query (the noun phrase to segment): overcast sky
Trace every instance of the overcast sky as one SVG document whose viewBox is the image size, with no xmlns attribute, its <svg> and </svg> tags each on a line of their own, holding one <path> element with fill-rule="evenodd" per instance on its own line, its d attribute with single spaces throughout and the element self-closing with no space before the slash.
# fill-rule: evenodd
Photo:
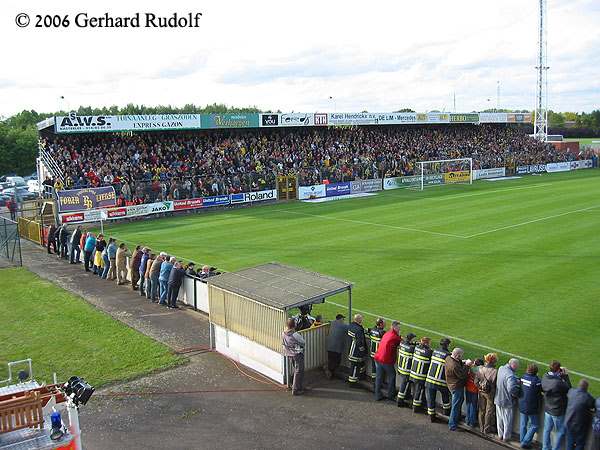
<svg viewBox="0 0 600 450">
<path fill-rule="evenodd" d="M 496 106 L 497 84 L 500 80 L 500 108 L 534 108 L 538 0 L 459 0 L 452 2 L 437 0 L 401 1 L 266 0 L 244 1 L 208 0 L 159 2 L 124 0 L 104 0 L 100 2 L 66 1 L 1 0 L 0 5 L 0 115 L 10 115 L 25 109 L 48 111 L 73 109 L 81 105 L 101 106 L 132 103 L 176 105 L 218 103 L 287 111 L 358 111 L 385 112 L 408 106 L 418 111 L 453 109 L 453 92 L 457 111 L 479 110 Z M 548 0 L 549 82 L 549 108 L 564 111 L 589 111 L 600 106 L 600 2 L 596 0 Z M 77 14 L 127 16 L 139 11 L 160 14 L 203 12 L 200 29 L 79 29 L 72 26 L 66 29 L 17 28 L 14 17 L 23 11 L 33 18 L 37 14 Z"/>
</svg>

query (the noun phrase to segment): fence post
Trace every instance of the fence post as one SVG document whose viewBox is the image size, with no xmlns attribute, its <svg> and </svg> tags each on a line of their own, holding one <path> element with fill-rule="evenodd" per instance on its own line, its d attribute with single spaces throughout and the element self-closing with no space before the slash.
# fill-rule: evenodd
<svg viewBox="0 0 600 450">
<path fill-rule="evenodd" d="M 4 234 L 6 242 L 6 256 L 8 260 L 9 258 L 8 237 L 7 230 L 7 226 L 6 219 L 3 219 L 4 225 Z M 17 235 L 19 234 L 18 223 L 17 225 Z"/>
</svg>

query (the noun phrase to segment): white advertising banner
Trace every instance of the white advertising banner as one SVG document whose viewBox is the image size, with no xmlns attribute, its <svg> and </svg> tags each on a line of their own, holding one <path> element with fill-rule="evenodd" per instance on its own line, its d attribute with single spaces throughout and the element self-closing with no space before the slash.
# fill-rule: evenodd
<svg viewBox="0 0 600 450">
<path fill-rule="evenodd" d="M 506 113 L 479 113 L 479 122 L 482 123 L 506 123 L 508 118 L 508 114 Z"/>
<path fill-rule="evenodd" d="M 594 167 L 593 166 L 593 161 L 591 160 L 581 160 L 577 161 L 574 161 L 570 162 L 571 171 L 572 170 L 585 169 Z"/>
<path fill-rule="evenodd" d="M 473 170 L 473 179 L 475 180 L 479 179 L 483 179 L 503 177 L 506 175 L 506 167 L 501 167 L 503 168 L 499 168 L 479 169 Z"/>
<path fill-rule="evenodd" d="M 556 163 L 550 163 L 546 164 L 546 170 L 548 173 L 559 172 L 570 171 L 571 169 L 571 163 L 569 162 L 560 162 Z"/>
<path fill-rule="evenodd" d="M 154 214 L 172 211 L 174 210 L 172 201 L 166 201 L 162 202 L 158 202 L 154 203 L 137 205 L 127 206 L 127 212 L 126 216 L 129 217 L 141 216 L 150 214 Z"/>
<path fill-rule="evenodd" d="M 321 185 L 303 186 L 299 186 L 298 191 L 298 198 L 301 200 L 321 198 L 326 196 L 326 185 L 320 184 Z"/>
<path fill-rule="evenodd" d="M 310 113 L 289 113 L 287 114 L 280 114 L 278 118 L 279 122 L 279 126 L 284 127 L 307 126 L 314 126 L 314 114 Z"/>
<path fill-rule="evenodd" d="M 230 194 L 230 200 L 232 204 L 243 203 L 248 203 L 265 201 L 272 200 L 277 200 L 277 192 L 274 188 L 273 190 L 266 190 L 246 193 Z"/>
<path fill-rule="evenodd" d="M 105 131 L 106 132 L 156 130 L 171 130 L 200 129 L 201 125 L 200 114 L 172 114 L 150 115 L 129 115 L 107 116 L 80 116 L 73 114 L 68 116 L 60 116 L 56 117 L 55 126 L 56 133 L 70 133 L 93 132 Z"/>
<path fill-rule="evenodd" d="M 386 190 L 397 189 L 401 187 L 401 178 L 403 177 L 393 177 L 391 178 L 385 178 L 383 181 L 383 189 Z"/>
<path fill-rule="evenodd" d="M 413 123 L 417 123 L 417 113 L 330 113 L 328 120 L 329 125 L 387 125 Z"/>
</svg>

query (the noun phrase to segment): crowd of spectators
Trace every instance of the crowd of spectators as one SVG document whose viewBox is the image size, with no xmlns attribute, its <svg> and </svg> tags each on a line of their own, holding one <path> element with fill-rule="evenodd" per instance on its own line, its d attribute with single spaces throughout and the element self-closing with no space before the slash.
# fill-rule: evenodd
<svg viewBox="0 0 600 450">
<path fill-rule="evenodd" d="M 472 157 L 476 169 L 561 161 L 575 157 L 529 137 L 523 128 L 504 125 L 446 125 L 442 126 L 380 126 L 243 130 L 230 130 L 140 133 L 127 135 L 102 133 L 44 137 L 40 145 L 62 170 L 65 188 L 114 185 L 121 203 L 134 203 L 227 194 L 273 188 L 277 175 L 297 174 L 302 185 L 316 184 L 324 180 L 333 182 L 414 174 L 417 161 Z"/>
<path fill-rule="evenodd" d="M 179 293 L 185 276 L 203 279 L 219 274 L 214 267 L 202 266 L 201 271 L 197 273 L 194 262 L 185 263 L 164 252 L 155 253 L 150 248 L 139 245 L 130 253 L 125 242 L 118 243 L 115 238 L 109 237 L 108 242 L 103 234 L 96 235 L 83 229 L 81 225 L 72 228 L 65 224 L 57 227 L 53 224 L 49 227 L 46 246 L 48 254 L 56 254 L 58 258 L 66 259 L 73 265 L 83 263 L 84 270 L 107 280 L 116 281 L 117 285 L 130 285 L 133 290 L 137 290 L 150 301 L 176 310 Z"/>
</svg>

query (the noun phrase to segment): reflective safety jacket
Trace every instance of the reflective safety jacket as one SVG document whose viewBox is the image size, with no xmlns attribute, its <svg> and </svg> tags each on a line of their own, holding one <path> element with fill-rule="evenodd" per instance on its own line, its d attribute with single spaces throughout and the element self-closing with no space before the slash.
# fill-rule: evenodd
<svg viewBox="0 0 600 450">
<path fill-rule="evenodd" d="M 426 383 L 431 385 L 447 387 L 445 372 L 445 359 L 451 354 L 448 350 L 441 348 L 434 350 L 431 357 L 431 362 L 429 368 L 426 379 Z"/>
<path fill-rule="evenodd" d="M 415 381 L 420 381 L 425 382 L 429 368 L 431 359 L 432 351 L 430 347 L 422 344 L 419 344 L 414 350 L 411 368 L 410 378 Z"/>
<path fill-rule="evenodd" d="M 413 357 L 413 355 L 415 348 L 415 343 L 411 342 L 403 342 L 399 345 L 398 350 L 397 369 L 400 374 L 405 375 L 410 375 Z"/>
<path fill-rule="evenodd" d="M 370 339 L 370 345 L 369 347 L 370 355 L 373 359 L 377 351 L 382 338 L 385 333 L 384 329 L 375 327 L 377 328 L 370 329 L 369 327 L 368 331 L 368 335 Z"/>
<path fill-rule="evenodd" d="M 363 327 L 359 324 L 353 321 L 348 328 L 348 336 L 352 339 L 349 351 L 349 355 L 348 357 L 349 361 L 357 362 L 362 361 L 364 357 L 367 353 L 367 349 L 365 335 L 365 331 Z"/>
</svg>

